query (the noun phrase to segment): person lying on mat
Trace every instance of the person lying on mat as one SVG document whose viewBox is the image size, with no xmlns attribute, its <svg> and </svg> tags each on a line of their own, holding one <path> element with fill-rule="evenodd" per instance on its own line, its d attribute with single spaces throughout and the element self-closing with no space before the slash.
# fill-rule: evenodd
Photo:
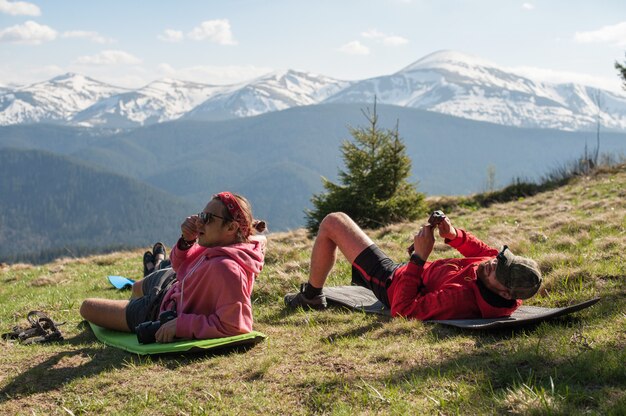
<svg viewBox="0 0 626 416">
<path fill-rule="evenodd" d="M 392 316 L 401 316 L 418 320 L 488 318 L 508 316 L 522 304 L 521 300 L 532 297 L 539 289 L 542 279 L 538 264 L 530 259 L 513 255 L 506 246 L 500 252 L 484 243 L 467 231 L 453 226 L 449 218 L 439 212 L 442 217 L 438 225 L 425 224 L 414 237 L 412 254 L 408 263 L 398 264 L 385 255 L 359 227 L 353 220 L 343 213 L 331 213 L 322 221 L 312 251 L 308 283 L 302 283 L 299 293 L 285 296 L 285 304 L 289 307 L 324 309 L 327 305 L 322 288 L 335 262 L 337 247 L 352 265 L 352 283 L 369 288 L 381 302 L 391 309 Z M 465 257 L 427 261 L 433 249 L 435 238 L 434 227 L 449 246 L 456 248 Z"/>
<path fill-rule="evenodd" d="M 177 339 L 202 339 L 226 337 L 251 332 L 253 321 L 250 299 L 254 281 L 263 268 L 266 241 L 265 237 L 253 234 L 265 231 L 265 222 L 253 220 L 251 206 L 245 198 L 223 191 L 212 198 L 201 213 L 187 217 L 181 225 L 182 235 L 170 254 L 172 268 L 159 270 L 134 284 L 131 300 L 85 299 L 80 308 L 81 317 L 97 325 L 118 331 L 135 332 L 135 328 L 143 322 L 158 320 L 161 312 L 175 310 L 176 318 L 161 325 L 155 335 L 157 342 L 171 342 Z"/>
</svg>

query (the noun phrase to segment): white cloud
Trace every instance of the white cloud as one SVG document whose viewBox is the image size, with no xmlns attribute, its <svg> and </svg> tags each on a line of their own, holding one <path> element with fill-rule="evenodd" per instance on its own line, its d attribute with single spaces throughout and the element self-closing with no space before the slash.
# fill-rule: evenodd
<svg viewBox="0 0 626 416">
<path fill-rule="evenodd" d="M 387 45 L 388 46 L 398 46 L 403 45 L 408 43 L 408 39 L 398 36 L 388 36 L 383 39 L 383 44 Z"/>
<path fill-rule="evenodd" d="M 173 43 L 182 41 L 184 39 L 184 35 L 182 31 L 179 31 L 171 29 L 166 29 L 163 34 L 157 36 L 158 39 L 166 42 L 170 42 Z"/>
<path fill-rule="evenodd" d="M 113 42 L 113 39 L 107 38 L 98 34 L 97 32 L 89 31 L 84 31 L 76 30 L 74 31 L 67 31 L 62 34 L 61 37 L 66 38 L 83 38 L 100 44 L 111 43 Z"/>
<path fill-rule="evenodd" d="M 376 29 L 372 29 L 368 31 L 361 33 L 361 36 L 368 39 L 372 39 L 382 43 L 387 46 L 400 46 L 408 43 L 407 39 L 403 37 L 394 35 L 389 35 L 379 31 Z"/>
<path fill-rule="evenodd" d="M 167 63 L 161 63 L 158 67 L 160 77 L 166 77 L 214 85 L 229 85 L 244 82 L 263 75 L 273 71 L 273 68 L 249 66 L 196 66 L 180 68 L 175 68 Z"/>
<path fill-rule="evenodd" d="M 197 41 L 206 40 L 222 45 L 235 45 L 238 43 L 234 40 L 229 21 L 225 18 L 220 20 L 215 20 L 205 21 L 188 33 L 189 38 Z"/>
<path fill-rule="evenodd" d="M 595 31 L 577 32 L 574 37 L 577 42 L 582 43 L 608 43 L 620 46 L 626 46 L 626 21 L 610 26 L 605 26 Z"/>
<path fill-rule="evenodd" d="M 0 42 L 8 42 L 30 44 L 37 45 L 47 41 L 53 41 L 57 36 L 57 32 L 53 29 L 47 26 L 39 24 L 33 21 L 27 21 L 23 24 L 9 27 L 0 31 Z"/>
<path fill-rule="evenodd" d="M 352 41 L 345 44 L 338 49 L 341 52 L 354 55 L 368 55 L 371 51 L 365 46 L 358 41 Z"/>
<path fill-rule="evenodd" d="M 76 64 L 87 65 L 112 65 L 137 64 L 142 63 L 140 59 L 126 52 L 118 50 L 106 50 L 97 54 L 79 57 L 75 62 Z"/>
<path fill-rule="evenodd" d="M 522 8 L 525 10 L 529 10 L 529 11 L 534 9 L 536 7 L 532 4 L 527 2 L 522 4 Z"/>
<path fill-rule="evenodd" d="M 39 7 L 31 3 L 19 1 L 13 2 L 6 0 L 0 0 L 0 13 L 12 15 L 19 15 L 40 16 L 41 12 Z"/>
</svg>

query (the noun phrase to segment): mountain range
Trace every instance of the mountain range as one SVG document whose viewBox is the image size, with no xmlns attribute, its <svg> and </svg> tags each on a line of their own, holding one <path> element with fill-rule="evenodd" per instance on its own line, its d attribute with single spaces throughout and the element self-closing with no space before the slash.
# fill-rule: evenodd
<svg viewBox="0 0 626 416">
<path fill-rule="evenodd" d="M 78 74 L 66 74 L 41 83 L 18 87 L 3 87 L 0 91 L 0 125 L 47 123 L 113 129 L 128 129 L 176 120 L 214 121 L 248 117 L 301 106 L 331 103 L 350 103 L 371 104 L 376 96 L 378 103 L 426 110 L 469 119 L 516 127 L 557 129 L 571 131 L 594 130 L 599 122 L 604 129 L 626 131 L 626 95 L 582 85 L 568 83 L 554 84 L 535 81 L 478 58 L 452 51 L 439 51 L 428 55 L 395 73 L 358 81 L 345 81 L 301 71 L 289 70 L 272 73 L 247 82 L 234 85 L 220 86 L 164 78 L 134 90 L 112 86 Z"/>
</svg>

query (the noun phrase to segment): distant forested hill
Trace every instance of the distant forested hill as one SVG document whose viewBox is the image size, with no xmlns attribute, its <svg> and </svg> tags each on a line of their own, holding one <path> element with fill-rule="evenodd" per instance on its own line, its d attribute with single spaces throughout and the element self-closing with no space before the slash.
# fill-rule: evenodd
<svg viewBox="0 0 626 416">
<path fill-rule="evenodd" d="M 26 261 L 39 262 L 65 255 L 74 256 L 121 247 L 150 246 L 157 240 L 172 242 L 178 238 L 181 221 L 196 208 L 162 191 L 133 179 L 88 166 L 81 162 L 59 155 L 37 150 L 6 149 L 0 149 L 0 262 Z"/>
<path fill-rule="evenodd" d="M 73 153 L 75 157 L 145 181 L 156 187 L 200 205 L 208 194 L 227 189 L 242 193 L 252 200 L 256 215 L 269 220 L 270 229 L 277 231 L 302 226 L 304 222 L 303 209 L 311 207 L 310 199 L 313 194 L 322 191 L 322 176 L 335 181 L 339 167 L 343 167 L 340 149 L 342 141 L 351 139 L 348 128 L 367 124 L 362 112 L 368 105 L 356 104 L 329 104 L 295 108 L 242 119 L 210 122 L 176 121 L 137 129 L 100 140 Z M 562 163 L 582 154 L 587 143 L 590 149 L 595 145 L 595 132 L 570 132 L 557 130 L 516 128 L 464 119 L 422 110 L 380 104 L 377 108 L 381 127 L 395 128 L 396 121 L 412 162 L 413 180 L 419 181 L 418 190 L 433 195 L 453 195 L 485 191 L 489 166 L 494 167 L 496 187 L 508 185 L 514 177 L 535 179 Z M 626 134 L 602 132 L 601 151 L 626 151 Z"/>
</svg>

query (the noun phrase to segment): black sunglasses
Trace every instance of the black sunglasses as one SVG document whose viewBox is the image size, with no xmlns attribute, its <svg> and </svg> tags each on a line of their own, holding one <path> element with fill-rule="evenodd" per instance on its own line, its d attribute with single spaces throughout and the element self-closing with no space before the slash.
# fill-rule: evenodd
<svg viewBox="0 0 626 416">
<path fill-rule="evenodd" d="M 197 214 L 199 219 L 204 224 L 210 223 L 214 217 L 217 218 L 221 219 L 224 221 L 228 221 L 227 219 L 221 216 L 208 212 L 201 212 Z"/>
</svg>

